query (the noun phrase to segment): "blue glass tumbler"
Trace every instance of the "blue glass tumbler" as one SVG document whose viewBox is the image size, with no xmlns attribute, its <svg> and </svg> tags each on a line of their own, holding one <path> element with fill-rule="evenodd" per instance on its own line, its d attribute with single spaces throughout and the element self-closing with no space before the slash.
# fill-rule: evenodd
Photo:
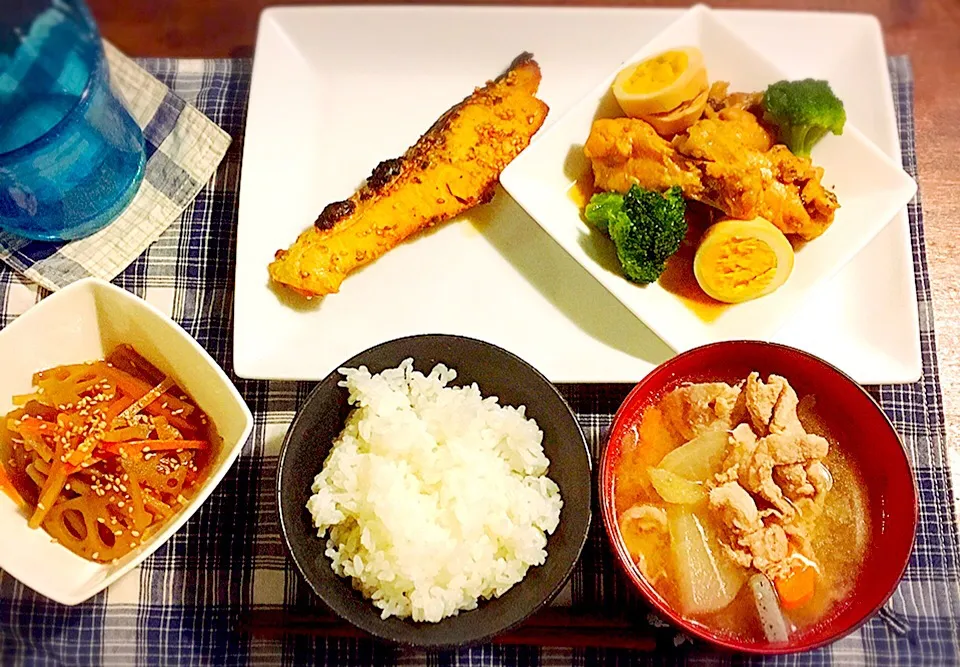
<svg viewBox="0 0 960 667">
<path fill-rule="evenodd" d="M 107 63 L 98 29 L 83 0 L 1 0 L 0 5 L 0 228 L 19 236 L 46 241 L 72 240 L 93 234 L 117 217 L 135 196 L 143 177 L 145 158 L 142 132 L 111 88 Z"/>
</svg>

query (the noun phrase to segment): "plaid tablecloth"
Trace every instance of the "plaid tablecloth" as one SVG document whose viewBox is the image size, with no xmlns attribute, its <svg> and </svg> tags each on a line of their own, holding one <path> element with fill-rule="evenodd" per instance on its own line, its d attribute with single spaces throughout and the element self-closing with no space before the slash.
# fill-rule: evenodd
<svg viewBox="0 0 960 667">
<path fill-rule="evenodd" d="M 218 489 L 182 531 L 131 574 L 91 601 L 71 609 L 48 602 L 0 571 L 0 664 L 63 665 L 128 664 L 325 664 L 533 665 L 658 663 L 723 664 L 755 661 L 712 652 L 704 646 L 681 642 L 670 628 L 659 628 L 660 646 L 655 655 L 609 650 L 569 650 L 487 646 L 457 651 L 428 653 L 389 647 L 371 641 L 335 640 L 290 636 L 282 640 L 257 639 L 236 630 L 249 610 L 308 610 L 317 603 L 289 565 L 280 540 L 273 492 L 277 454 L 285 429 L 310 387 L 309 383 L 238 381 L 238 385 L 256 417 L 255 432 L 239 460 Z M 904 579 L 886 608 L 857 632 L 826 648 L 803 655 L 768 660 L 778 664 L 960 664 L 960 548 L 948 467 L 919 197 L 909 208 L 922 332 L 924 375 L 915 385 L 877 387 L 874 392 L 909 446 L 920 490 L 921 508 L 916 547 Z M 233 280 L 239 168 L 251 63 L 241 60 L 209 61 L 145 60 L 141 64 L 229 132 L 235 140 L 217 174 L 178 221 L 114 282 L 166 310 L 227 369 L 231 368 Z M 603 541 L 601 522 L 595 522 L 587 548 L 571 582 L 572 603 L 589 610 L 635 608 L 638 624 L 649 623 L 647 611 L 618 579 Z M 563 386 L 597 455 L 606 428 L 627 386 Z M 911 69 L 906 58 L 892 58 L 890 64 L 906 169 L 915 174 Z M 44 295 L 6 269 L 0 269 L 0 323 L 5 325 Z"/>
</svg>

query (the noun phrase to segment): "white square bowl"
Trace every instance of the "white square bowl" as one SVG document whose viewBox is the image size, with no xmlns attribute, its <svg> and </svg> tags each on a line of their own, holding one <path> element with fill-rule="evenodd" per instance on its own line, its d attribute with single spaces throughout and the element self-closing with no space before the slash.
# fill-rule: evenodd
<svg viewBox="0 0 960 667">
<path fill-rule="evenodd" d="M 53 541 L 43 529 L 30 529 L 25 516 L 8 496 L 0 491 L 0 534 L 4 543 L 0 553 L 0 567 L 25 585 L 51 599 L 66 605 L 78 604 L 98 593 L 136 566 L 172 536 L 190 518 L 213 491 L 238 456 L 251 431 L 253 422 L 251 413 L 229 378 L 207 352 L 174 321 L 141 299 L 109 283 L 93 278 L 79 281 L 41 301 L 0 332 L 0 361 L 4 370 L 0 377 L 0 411 L 4 414 L 13 409 L 12 396 L 31 392 L 34 372 L 59 365 L 101 359 L 119 343 L 127 343 L 164 373 L 169 374 L 211 419 L 223 441 L 220 453 L 202 487 L 184 508 L 168 522 L 158 534 L 114 564 L 100 564 L 86 560 Z"/>
<path fill-rule="evenodd" d="M 682 300 L 656 283 L 641 287 L 625 279 L 613 260 L 611 245 L 582 220 L 580 209 L 567 193 L 577 178 L 591 168 L 581 149 L 595 118 L 622 115 L 609 89 L 622 66 L 670 48 L 696 45 L 703 53 L 710 81 L 729 80 L 731 91 L 760 91 L 771 83 L 788 78 L 706 7 L 699 4 L 683 15 L 610 74 L 568 112 L 541 134 L 504 170 L 500 183 L 541 227 L 610 292 L 672 348 L 679 352 L 707 343 L 735 339 L 770 340 L 795 311 L 875 237 L 914 196 L 917 185 L 907 173 L 848 122 L 841 136 L 829 135 L 813 149 L 813 162 L 825 169 L 824 184 L 833 187 L 841 206 L 832 225 L 822 236 L 797 251 L 794 271 L 785 285 L 769 296 L 728 307 L 713 321 L 702 320 Z M 862 284 L 863 299 L 877 298 L 871 284 Z"/>
</svg>

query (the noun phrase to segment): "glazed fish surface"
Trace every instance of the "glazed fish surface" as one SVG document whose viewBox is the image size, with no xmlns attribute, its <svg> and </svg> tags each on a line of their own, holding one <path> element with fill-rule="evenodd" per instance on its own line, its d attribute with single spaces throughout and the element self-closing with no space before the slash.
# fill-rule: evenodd
<svg viewBox="0 0 960 667">
<path fill-rule="evenodd" d="M 547 116 L 548 106 L 535 96 L 541 79 L 540 68 L 530 53 L 521 54 L 503 75 L 481 87 L 441 116 L 403 156 L 379 163 L 363 186 L 348 199 L 327 204 L 317 219 L 287 250 L 278 250 L 268 269 L 272 280 L 308 297 L 336 293 L 348 273 L 375 260 L 417 232 L 455 217 L 492 199 L 501 172 L 528 144 Z"/>
</svg>

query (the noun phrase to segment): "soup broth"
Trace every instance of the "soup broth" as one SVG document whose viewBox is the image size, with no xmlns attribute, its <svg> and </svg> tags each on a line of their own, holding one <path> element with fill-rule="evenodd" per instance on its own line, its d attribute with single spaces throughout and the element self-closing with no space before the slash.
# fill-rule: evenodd
<svg viewBox="0 0 960 667">
<path fill-rule="evenodd" d="M 766 635 L 751 586 L 746 585 L 747 578 L 761 573 L 773 582 L 788 635 L 801 634 L 839 611 L 852 589 L 870 537 L 870 513 L 863 481 L 853 462 L 819 416 L 811 396 L 798 402 L 788 382 L 778 398 L 792 415 L 788 432 L 801 441 L 829 449 L 824 457 L 802 461 L 814 482 L 814 467 L 824 466 L 832 483 L 828 491 L 808 496 L 795 495 L 794 487 L 782 483 L 789 492 L 780 506 L 775 492 L 760 492 L 745 470 L 765 452 L 767 436 L 774 442 L 785 437 L 779 433 L 758 433 L 751 456 L 744 455 L 732 434 L 765 429 L 752 420 L 754 411 L 745 410 L 745 382 L 733 387 L 712 383 L 694 387 L 714 386 L 730 398 L 728 415 L 721 399 L 689 402 L 678 409 L 678 401 L 669 395 L 647 407 L 622 437 L 614 482 L 614 502 L 623 541 L 641 573 L 674 610 L 722 634 L 752 642 L 777 641 Z M 690 522 L 693 515 L 714 569 L 720 573 L 714 600 L 690 590 L 689 567 L 689 545 L 676 549 L 678 517 Z M 692 440 L 683 419 L 703 420 L 692 409 L 701 409 L 717 423 L 707 425 L 694 439 L 702 441 L 701 454 L 715 447 L 709 474 L 696 480 L 698 466 L 703 469 L 702 459 L 680 460 L 681 448 Z M 733 524 L 728 509 L 717 502 L 730 490 L 759 513 L 758 532 L 745 533 L 742 513 Z M 811 567 L 816 581 L 812 593 L 794 600 L 792 557 L 803 568 Z M 787 556 L 780 562 L 768 562 L 779 553 L 768 553 L 753 544 L 755 536 L 780 536 L 786 527 Z M 777 470 L 793 464 L 774 465 L 771 478 L 783 481 L 788 473 L 798 469 Z M 754 396 L 772 394 L 769 384 L 753 382 Z M 678 480 L 659 471 L 670 468 L 687 476 Z M 729 474 L 730 464 L 739 454 L 739 467 Z M 694 588 L 704 589 L 715 583 L 712 579 Z M 779 431 L 780 425 L 771 424 L 768 428 Z"/>
</svg>

